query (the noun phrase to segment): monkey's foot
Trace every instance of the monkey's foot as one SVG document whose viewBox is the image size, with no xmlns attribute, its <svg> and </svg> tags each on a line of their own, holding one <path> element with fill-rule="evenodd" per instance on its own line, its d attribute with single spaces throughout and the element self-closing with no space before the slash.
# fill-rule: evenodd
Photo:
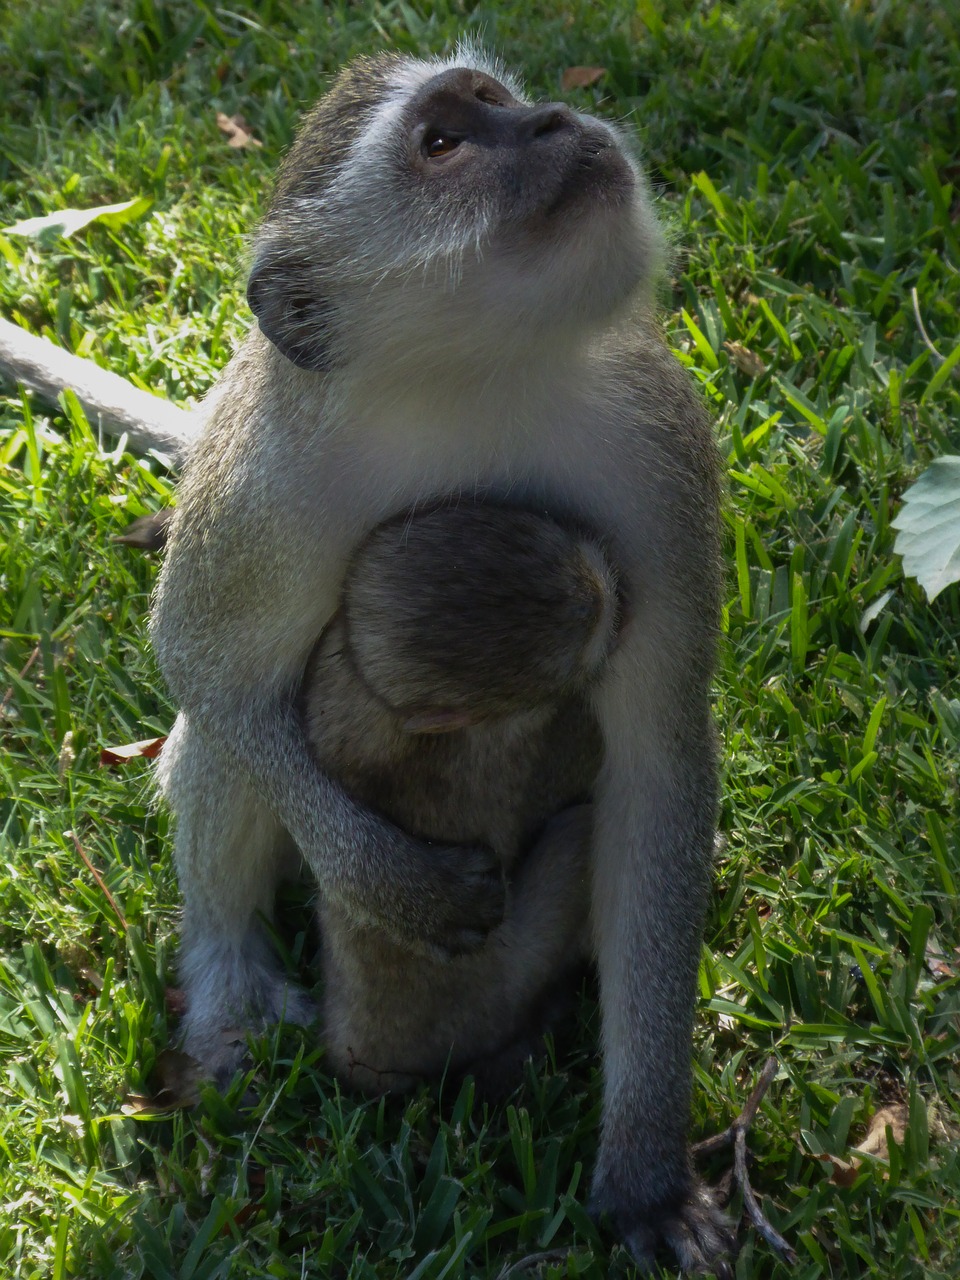
<svg viewBox="0 0 960 1280">
<path fill-rule="evenodd" d="M 181 965 L 187 1008 L 181 1031 L 182 1050 L 200 1063 L 204 1076 L 222 1088 L 228 1083 L 245 1058 L 247 1034 L 260 1032 L 281 1021 L 306 1025 L 317 1018 L 317 1007 L 307 992 L 286 978 L 258 940 L 248 940 L 248 948 L 225 948 L 209 943 L 192 944 Z"/>
<path fill-rule="evenodd" d="M 692 1178 L 687 1189 L 638 1213 L 611 1207 L 611 1215 L 616 1232 L 632 1255 L 640 1271 L 656 1275 L 656 1258 L 659 1249 L 664 1246 L 672 1252 L 681 1270 L 692 1275 L 714 1274 L 720 1280 L 733 1280 L 731 1260 L 737 1250 L 736 1228 L 718 1206 L 710 1189 Z M 594 1214 L 607 1208 L 603 1194 L 595 1192 L 592 1207 Z"/>
<path fill-rule="evenodd" d="M 728 1202 L 734 1186 L 738 1187 L 743 1197 L 744 1214 L 753 1227 L 786 1263 L 795 1264 L 797 1256 L 789 1244 L 775 1229 L 764 1214 L 750 1184 L 747 1168 L 746 1133 L 755 1118 L 758 1108 L 778 1069 L 777 1059 L 771 1056 L 766 1062 L 757 1084 L 739 1115 L 725 1131 L 691 1146 L 691 1154 L 696 1158 L 706 1156 L 732 1145 L 734 1149 L 734 1165 L 724 1180 L 727 1193 L 724 1202 Z"/>
</svg>

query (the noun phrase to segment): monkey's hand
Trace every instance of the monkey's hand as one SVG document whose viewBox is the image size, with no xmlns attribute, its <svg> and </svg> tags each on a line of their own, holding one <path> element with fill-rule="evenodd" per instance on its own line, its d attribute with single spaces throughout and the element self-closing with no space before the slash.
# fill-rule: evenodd
<svg viewBox="0 0 960 1280">
<path fill-rule="evenodd" d="M 408 950 L 444 961 L 480 949 L 490 932 L 503 921 L 506 902 L 506 888 L 500 860 L 485 846 L 445 846 L 416 839 L 379 821 L 366 856 L 357 862 L 365 869 L 362 885 L 355 876 L 331 887 L 339 905 L 358 922 L 377 929 Z"/>
<path fill-rule="evenodd" d="M 693 1275 L 712 1274 L 723 1280 L 732 1280 L 733 1272 L 731 1261 L 737 1250 L 736 1227 L 717 1205 L 710 1189 L 690 1173 L 684 1184 L 669 1196 L 647 1205 L 630 1204 L 630 1184 L 610 1177 L 597 1176 L 591 1200 L 591 1210 L 595 1216 L 608 1214 L 617 1236 L 622 1240 L 643 1272 L 656 1275 L 656 1256 L 659 1248 L 664 1247 L 671 1251 L 683 1271 Z"/>
</svg>

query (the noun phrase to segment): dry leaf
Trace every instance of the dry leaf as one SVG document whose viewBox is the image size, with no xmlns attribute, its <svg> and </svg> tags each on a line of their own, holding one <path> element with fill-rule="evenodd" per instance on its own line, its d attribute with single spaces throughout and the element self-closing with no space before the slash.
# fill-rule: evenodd
<svg viewBox="0 0 960 1280">
<path fill-rule="evenodd" d="M 95 222 L 100 222 L 111 228 L 116 228 L 128 221 L 141 218 L 151 207 L 153 201 L 148 197 L 138 197 L 120 203 L 83 209 L 75 208 L 60 209 L 51 213 L 20 221 L 14 224 L 0 228 L 1 233 L 29 236 L 37 236 L 55 233 L 66 238 Z"/>
<path fill-rule="evenodd" d="M 123 765 L 132 760 L 142 758 L 154 759 L 158 756 L 166 740 L 166 735 L 129 744 L 105 747 L 100 751 L 100 767 Z"/>
<path fill-rule="evenodd" d="M 909 1110 L 906 1104 L 901 1103 L 879 1109 L 872 1118 L 866 1137 L 854 1150 L 884 1160 L 889 1158 L 886 1133 L 886 1128 L 890 1127 L 894 1141 L 899 1145 L 903 1143 L 909 1118 Z"/>
<path fill-rule="evenodd" d="M 939 941 L 932 932 L 928 937 L 925 949 L 925 960 L 926 966 L 931 975 L 940 980 L 949 980 L 956 976 L 956 970 L 949 960 Z"/>
<path fill-rule="evenodd" d="M 598 82 L 606 73 L 606 68 L 593 66 L 572 66 L 563 71 L 561 78 L 561 88 L 565 93 L 577 88 L 586 88 Z"/>
<path fill-rule="evenodd" d="M 126 1115 L 149 1114 L 193 1107 L 200 1101 L 199 1085 L 206 1076 L 200 1063 L 190 1055 L 171 1049 L 164 1049 L 159 1054 L 147 1083 L 149 1092 L 143 1095 L 131 1094 L 121 1109 Z"/>
<path fill-rule="evenodd" d="M 758 378 L 766 374 L 766 366 L 764 362 L 757 354 L 738 342 L 732 341 L 726 341 L 722 344 L 739 371 L 752 378 Z"/>
<path fill-rule="evenodd" d="M 855 1181 L 864 1161 L 856 1153 L 884 1161 L 889 1159 L 886 1132 L 888 1125 L 898 1146 L 903 1143 L 909 1118 L 909 1107 L 905 1104 L 894 1104 L 877 1111 L 871 1120 L 866 1137 L 851 1151 L 849 1160 L 826 1154 L 815 1157 L 830 1168 L 830 1181 L 839 1187 L 850 1187 Z"/>
<path fill-rule="evenodd" d="M 225 136 L 229 146 L 238 149 L 252 147 L 258 148 L 262 146 L 261 141 L 253 136 L 249 124 L 241 115 L 228 116 L 222 112 L 218 112 L 216 118 L 218 127 Z"/>
<path fill-rule="evenodd" d="M 859 1160 L 847 1161 L 831 1155 L 818 1156 L 822 1163 L 829 1165 L 831 1170 L 830 1181 L 835 1185 L 843 1187 L 849 1187 L 855 1182 L 861 1162 Z"/>
</svg>

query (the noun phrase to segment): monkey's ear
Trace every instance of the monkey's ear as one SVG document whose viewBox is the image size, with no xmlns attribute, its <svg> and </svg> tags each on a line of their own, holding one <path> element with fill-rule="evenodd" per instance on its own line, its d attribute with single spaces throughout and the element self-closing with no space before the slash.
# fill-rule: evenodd
<svg viewBox="0 0 960 1280">
<path fill-rule="evenodd" d="M 333 307 L 309 289 L 310 272 L 307 264 L 285 258 L 281 261 L 267 259 L 254 263 L 247 285 L 247 299 L 264 335 L 288 359 L 301 368 L 321 372 L 331 370 L 336 363 L 332 350 L 335 312 Z"/>
</svg>

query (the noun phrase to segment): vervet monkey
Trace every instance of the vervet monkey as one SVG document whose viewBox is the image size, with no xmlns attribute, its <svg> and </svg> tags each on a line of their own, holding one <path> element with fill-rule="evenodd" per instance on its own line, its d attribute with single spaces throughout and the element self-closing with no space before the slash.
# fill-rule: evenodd
<svg viewBox="0 0 960 1280">
<path fill-rule="evenodd" d="M 459 502 L 386 522 L 365 539 L 347 567 L 340 609 L 308 663 L 302 694 L 308 741 L 319 763 L 355 800 L 370 806 L 407 831 L 431 840 L 487 845 L 511 880 L 504 917 L 488 935 L 465 940 L 455 960 L 395 941 L 333 900 L 321 900 L 324 1036 L 329 1061 L 345 1081 L 376 1091 L 401 1088 L 445 1070 L 471 1070 L 488 1093 L 516 1083 L 516 1065 L 543 1031 L 541 1021 L 588 958 L 590 803 L 601 756 L 600 732 L 584 695 L 614 643 L 618 605 L 615 576 L 595 543 L 569 534 L 550 519 L 520 511 Z"/>
<path fill-rule="evenodd" d="M 222 376 L 185 474 L 155 601 L 152 634 L 161 668 L 182 710 L 164 755 L 161 780 L 178 818 L 176 857 L 184 897 L 183 974 L 188 1000 L 186 1047 L 216 1066 L 222 1029 L 308 1014 L 303 994 L 287 986 L 261 929 L 293 840 L 331 909 L 414 955 L 481 952 L 505 911 L 499 858 L 483 844 L 429 843 L 356 799 L 314 760 L 298 696 L 306 666 L 337 611 L 352 555 L 376 526 L 400 514 L 456 498 L 542 513 L 600 540 L 623 602 L 615 645 L 586 692 L 579 732 L 598 725 L 601 761 L 590 796 L 590 929 L 601 989 L 604 1099 L 593 1199 L 643 1266 L 664 1242 L 687 1270 L 722 1269 L 733 1231 L 691 1169 L 687 1148 L 696 974 L 710 879 L 717 781 L 709 696 L 718 608 L 718 466 L 703 408 L 659 336 L 650 301 L 661 252 L 656 221 L 638 168 L 615 128 L 558 104 L 529 104 L 517 83 L 470 52 L 440 62 L 387 56 L 352 63 L 306 120 L 280 172 L 274 197 L 255 243 L 247 296 L 259 323 Z"/>
</svg>

